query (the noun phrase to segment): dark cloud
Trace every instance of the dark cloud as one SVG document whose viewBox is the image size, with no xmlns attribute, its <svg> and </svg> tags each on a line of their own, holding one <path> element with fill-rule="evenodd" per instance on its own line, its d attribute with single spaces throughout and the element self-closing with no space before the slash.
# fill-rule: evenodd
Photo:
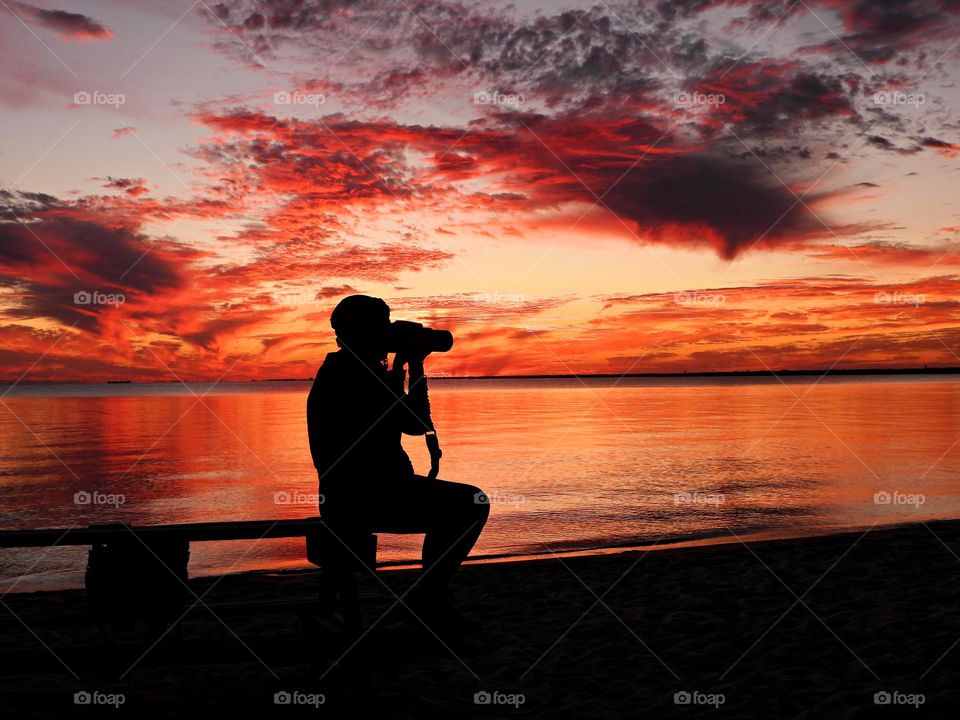
<svg viewBox="0 0 960 720">
<path fill-rule="evenodd" d="M 861 0 L 854 2 L 847 0 L 820 0 L 812 6 L 816 10 L 829 10 L 838 13 L 842 19 L 845 32 L 838 38 L 831 39 L 824 46 L 835 52 L 845 51 L 856 55 L 858 59 L 868 63 L 884 64 L 909 53 L 919 46 L 942 40 L 952 41 L 960 30 L 960 4 L 949 0 Z"/>
<path fill-rule="evenodd" d="M 954 144 L 937 138 L 927 137 L 921 140 L 920 145 L 943 153 L 948 156 L 953 157 L 960 154 L 960 145 Z"/>
<path fill-rule="evenodd" d="M 108 175 L 104 180 L 103 187 L 114 190 L 120 191 L 130 196 L 135 197 L 149 193 L 145 178 L 115 178 Z"/>
<path fill-rule="evenodd" d="M 182 263 L 191 252 L 170 242 L 153 242 L 133 229 L 123 226 L 110 226 L 108 219 L 92 217 L 48 195 L 3 191 L 0 195 L 0 276 L 5 284 L 16 289 L 22 301 L 20 306 L 6 310 L 8 316 L 24 318 L 47 317 L 87 330 L 100 330 L 106 314 L 118 308 L 109 304 L 75 303 L 75 293 L 123 294 L 131 309 L 138 305 L 144 312 L 151 306 L 162 312 L 163 298 L 185 285 Z"/>
<path fill-rule="evenodd" d="M 873 145 L 882 149 L 889 150 L 895 150 L 896 146 L 889 140 L 881 136 L 872 135 L 868 137 L 868 142 Z"/>
<path fill-rule="evenodd" d="M 719 65 L 698 82 L 702 91 L 722 95 L 725 101 L 717 106 L 717 114 L 726 121 L 738 127 L 737 132 L 753 135 L 794 135 L 804 124 L 831 118 L 859 123 L 860 117 L 854 102 L 856 84 L 849 77 L 835 76 L 807 69 L 795 61 L 781 62 L 768 59 L 757 63 L 742 63 L 731 69 L 728 64 Z"/>
<path fill-rule="evenodd" d="M 869 135 L 866 141 L 871 145 L 885 151 L 894 152 L 900 154 L 913 154 L 923 149 L 917 145 L 911 148 L 904 148 L 895 144 L 885 137 L 876 135 Z"/>
<path fill-rule="evenodd" d="M 729 259 L 754 246 L 770 247 L 782 242 L 792 243 L 827 232 L 826 228 L 796 196 L 753 159 L 732 161 L 706 153 L 666 158 L 656 163 L 651 173 L 643 165 L 633 170 L 609 192 L 604 201 L 617 213 L 636 222 L 644 233 L 671 244 L 708 243 L 722 257 Z M 610 173 L 610 182 L 616 180 L 615 173 Z M 816 199 L 807 197 L 804 202 L 811 203 Z"/>
<path fill-rule="evenodd" d="M 61 39 L 78 41 L 95 40 L 108 40 L 114 36 L 114 32 L 88 16 L 76 13 L 60 10 L 50 10 L 41 8 L 22 2 L 15 2 L 15 7 L 26 14 L 27 18 L 38 24 L 58 32 Z"/>
<path fill-rule="evenodd" d="M 842 23 L 848 41 L 883 55 L 880 45 L 899 42 L 904 52 L 931 38 L 945 38 L 960 18 L 954 4 L 939 0 L 847 3 L 834 0 L 751 2 L 744 0 L 697 0 L 665 4 L 598 3 L 556 12 L 504 15 L 486 7 L 444 0 L 422 0 L 412 13 L 408 7 L 321 0 L 277 4 L 263 0 L 228 0 L 214 7 L 218 19 L 244 38 L 244 42 L 224 44 L 223 50 L 255 64 L 260 60 L 246 55 L 271 55 L 288 49 L 293 57 L 329 57 L 332 46 L 356 47 L 356 56 L 336 56 L 336 63 L 319 63 L 306 85 L 331 93 L 361 113 L 409 102 L 428 85 L 464 94 L 465 89 L 523 97 L 523 106 L 505 109 L 533 112 L 628 112 L 667 127 L 672 121 L 710 140 L 729 125 L 743 138 L 792 137 L 809 149 L 816 141 L 849 142 L 876 124 L 890 132 L 907 133 L 909 120 L 889 109 L 865 102 L 865 84 L 882 87 L 886 74 L 866 70 L 843 44 L 836 41 L 771 58 L 769 44 L 755 42 L 787 24 L 784 15 L 813 13 Z M 682 91 L 721 93 L 727 101 L 705 112 L 678 111 L 672 100 Z M 723 38 L 705 37 L 700 20 L 709 12 L 726 25 Z M 488 104 L 475 107 L 476 114 L 492 114 L 504 109 Z M 332 77 L 335 66 L 349 66 L 351 72 Z M 812 151 L 803 149 L 792 159 L 807 160 Z"/>
</svg>

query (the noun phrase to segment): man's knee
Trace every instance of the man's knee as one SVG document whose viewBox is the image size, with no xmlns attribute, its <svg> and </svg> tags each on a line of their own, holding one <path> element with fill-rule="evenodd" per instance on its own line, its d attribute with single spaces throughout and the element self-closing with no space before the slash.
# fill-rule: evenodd
<svg viewBox="0 0 960 720">
<path fill-rule="evenodd" d="M 472 485 L 467 485 L 465 494 L 470 497 L 471 504 L 470 511 L 472 516 L 481 523 L 486 522 L 490 511 L 490 503 L 489 496 L 484 491 L 477 487 Z"/>
</svg>

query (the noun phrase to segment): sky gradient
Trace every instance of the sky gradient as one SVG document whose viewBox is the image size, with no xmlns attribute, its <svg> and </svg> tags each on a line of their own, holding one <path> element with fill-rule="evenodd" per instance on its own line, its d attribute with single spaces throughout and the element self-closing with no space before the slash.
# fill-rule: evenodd
<svg viewBox="0 0 960 720">
<path fill-rule="evenodd" d="M 199 380 L 309 377 L 334 345 L 328 315 L 340 297 L 357 291 L 385 298 L 394 316 L 453 330 L 454 352 L 428 361 L 433 374 L 616 373 L 959 365 L 960 169 L 960 5 L 942 0 L 884 2 L 693 0 L 667 3 L 309 2 L 72 2 L 68 5 L 0 1 L 0 116 L 4 130 L 0 156 L 0 378 L 7 380 Z"/>
</svg>

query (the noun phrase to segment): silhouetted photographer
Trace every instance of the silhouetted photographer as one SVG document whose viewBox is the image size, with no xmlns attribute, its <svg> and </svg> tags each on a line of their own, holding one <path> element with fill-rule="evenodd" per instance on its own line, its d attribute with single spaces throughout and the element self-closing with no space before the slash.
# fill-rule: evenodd
<svg viewBox="0 0 960 720">
<path fill-rule="evenodd" d="M 307 400 L 307 418 L 311 453 L 319 478 L 321 516 L 334 527 L 361 528 L 369 532 L 404 533 L 425 533 L 422 551 L 423 574 L 407 603 L 419 616 L 445 624 L 458 620 L 448 595 L 449 582 L 478 539 L 490 512 L 486 495 L 475 486 L 436 479 L 441 454 L 432 422 L 423 362 L 431 352 L 449 350 L 453 340 L 449 332 L 428 329 L 415 323 L 390 320 L 390 309 L 382 299 L 356 294 L 343 299 L 334 310 L 330 319 L 340 350 L 328 353 L 317 374 Z M 426 436 L 431 458 L 431 470 L 427 476 L 417 475 L 400 441 L 402 434 Z M 387 353 L 395 352 L 392 368 L 388 368 Z M 403 388 L 409 370 L 408 390 Z"/>
</svg>

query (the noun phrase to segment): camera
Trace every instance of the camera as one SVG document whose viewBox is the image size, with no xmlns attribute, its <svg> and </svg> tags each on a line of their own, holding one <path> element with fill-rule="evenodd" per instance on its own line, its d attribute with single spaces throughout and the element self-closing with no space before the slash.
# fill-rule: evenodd
<svg viewBox="0 0 960 720">
<path fill-rule="evenodd" d="M 424 354 L 432 352 L 448 352 L 453 346 L 453 335 L 448 331 L 429 328 L 419 323 L 408 321 L 398 320 L 390 323 L 389 329 L 387 333 L 387 352 L 400 352 L 413 354 L 418 351 Z"/>
</svg>

